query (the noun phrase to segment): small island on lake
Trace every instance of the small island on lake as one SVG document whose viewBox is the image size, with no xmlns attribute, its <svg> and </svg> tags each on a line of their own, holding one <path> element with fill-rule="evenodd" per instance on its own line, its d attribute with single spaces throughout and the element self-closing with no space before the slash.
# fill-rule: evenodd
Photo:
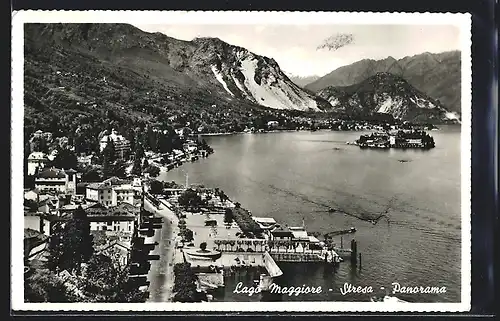
<svg viewBox="0 0 500 321">
<path fill-rule="evenodd" d="M 407 148 L 430 149 L 435 147 L 435 143 L 433 137 L 424 131 L 416 130 L 397 130 L 399 131 L 373 133 L 368 135 L 361 135 L 359 139 L 355 141 L 355 144 L 362 148 L 380 148 L 384 149 L 395 148 L 405 149 Z"/>
</svg>

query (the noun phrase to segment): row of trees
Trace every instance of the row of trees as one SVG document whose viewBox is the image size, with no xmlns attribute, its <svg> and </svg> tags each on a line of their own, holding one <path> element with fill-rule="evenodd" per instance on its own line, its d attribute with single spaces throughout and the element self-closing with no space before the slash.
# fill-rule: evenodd
<svg viewBox="0 0 500 321">
<path fill-rule="evenodd" d="M 179 234 L 182 238 L 183 242 L 190 242 L 194 240 L 194 232 L 186 227 L 186 222 L 185 220 L 181 218 L 179 221 L 178 226 L 179 224 Z"/>
<path fill-rule="evenodd" d="M 230 251 L 241 249 L 242 251 L 253 252 L 257 251 L 260 252 L 265 252 L 266 240 L 222 240 L 216 239 L 218 240 L 214 240 L 214 244 L 216 245 L 218 250 Z M 247 248 L 243 248 L 244 245 Z M 236 249 L 235 248 L 236 245 Z"/>
<path fill-rule="evenodd" d="M 242 208 L 239 203 L 235 203 L 235 207 L 232 211 L 234 219 L 246 237 L 250 237 L 251 238 L 255 237 L 257 238 L 261 237 L 263 231 L 259 225 L 255 222 L 251 214 L 246 209 Z"/>
<path fill-rule="evenodd" d="M 289 250 L 291 252 L 297 253 L 297 250 L 300 246 L 303 253 L 309 247 L 309 243 L 305 242 L 286 240 L 255 240 L 243 239 L 241 240 L 215 240 L 214 243 L 217 247 L 218 250 L 229 251 L 235 251 L 258 252 L 264 252 L 266 248 L 279 250 L 284 249 L 288 254 Z"/>
</svg>

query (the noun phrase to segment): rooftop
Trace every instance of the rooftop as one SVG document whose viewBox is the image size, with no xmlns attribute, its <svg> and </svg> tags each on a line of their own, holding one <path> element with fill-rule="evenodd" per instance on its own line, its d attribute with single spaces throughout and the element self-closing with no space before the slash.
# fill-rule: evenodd
<svg viewBox="0 0 500 321">
<path fill-rule="evenodd" d="M 272 224 L 276 224 L 276 222 L 274 218 L 264 217 L 253 217 L 254 220 L 259 223 Z"/>
<path fill-rule="evenodd" d="M 28 160 L 48 160 L 47 155 L 45 153 L 41 152 L 33 152 L 28 156 Z"/>
<path fill-rule="evenodd" d="M 61 169 L 51 168 L 49 169 L 47 169 L 41 172 L 37 175 L 37 178 L 41 178 L 45 179 L 56 178 L 64 179 L 66 177 L 65 172 L 65 171 Z"/>
<path fill-rule="evenodd" d="M 132 182 L 129 180 L 124 180 L 117 177 L 111 177 L 101 182 L 95 183 L 91 183 L 87 185 L 87 188 L 92 189 L 98 190 L 110 188 L 110 187 L 125 184 L 129 184 Z"/>
<path fill-rule="evenodd" d="M 86 215 L 95 217 L 100 216 L 128 217 L 135 218 L 139 213 L 141 209 L 137 207 L 128 203 L 121 202 L 116 206 L 111 207 L 107 207 L 99 203 L 97 203 L 85 209 Z"/>
<path fill-rule="evenodd" d="M 287 235 L 291 236 L 293 235 L 291 231 L 286 227 L 280 227 L 270 232 L 274 235 Z"/>
</svg>

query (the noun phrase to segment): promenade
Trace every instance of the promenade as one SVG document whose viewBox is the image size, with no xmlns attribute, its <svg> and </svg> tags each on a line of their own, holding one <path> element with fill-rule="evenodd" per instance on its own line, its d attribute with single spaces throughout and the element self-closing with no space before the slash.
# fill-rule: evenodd
<svg viewBox="0 0 500 321">
<path fill-rule="evenodd" d="M 172 300 L 174 280 L 174 264 L 180 259 L 176 253 L 175 246 L 175 237 L 179 231 L 178 224 L 178 219 L 175 214 L 163 204 L 158 209 L 146 200 L 145 203 L 145 209 L 153 212 L 162 217 L 164 222 L 161 230 L 157 230 L 154 237 L 159 244 L 156 250 L 160 256 L 160 260 L 153 262 L 150 270 L 148 274 L 150 296 L 147 302 L 169 302 Z"/>
</svg>

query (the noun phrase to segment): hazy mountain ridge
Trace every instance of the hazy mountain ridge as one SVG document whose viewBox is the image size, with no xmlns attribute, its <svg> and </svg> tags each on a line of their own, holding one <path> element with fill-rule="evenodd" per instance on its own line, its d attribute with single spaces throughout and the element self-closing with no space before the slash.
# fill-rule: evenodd
<svg viewBox="0 0 500 321">
<path fill-rule="evenodd" d="M 387 72 L 403 78 L 410 84 L 434 99 L 439 100 L 441 104 L 451 111 L 461 114 L 461 57 L 459 51 L 451 51 L 436 54 L 428 53 L 405 57 L 398 60 L 392 57 L 380 60 L 366 59 L 339 68 L 322 77 L 306 86 L 306 89 L 317 92 L 327 87 L 350 86 L 361 82 L 379 72 Z"/>
<path fill-rule="evenodd" d="M 332 105 L 335 110 L 354 115 L 370 113 L 381 113 L 390 114 L 395 118 L 403 120 L 419 122 L 433 122 L 437 123 L 442 122 L 453 121 L 460 118 L 456 113 L 452 113 L 447 110 L 436 100 L 430 97 L 413 87 L 404 78 L 388 73 L 377 73 L 358 84 L 342 87 L 328 87 L 323 89 L 318 92 L 319 96 L 325 99 Z"/>
<path fill-rule="evenodd" d="M 292 75 L 294 74 L 285 73 L 289 79 L 297 85 L 302 88 L 306 87 L 307 85 L 317 80 L 322 77 L 316 75 L 306 76 Z"/>
</svg>

